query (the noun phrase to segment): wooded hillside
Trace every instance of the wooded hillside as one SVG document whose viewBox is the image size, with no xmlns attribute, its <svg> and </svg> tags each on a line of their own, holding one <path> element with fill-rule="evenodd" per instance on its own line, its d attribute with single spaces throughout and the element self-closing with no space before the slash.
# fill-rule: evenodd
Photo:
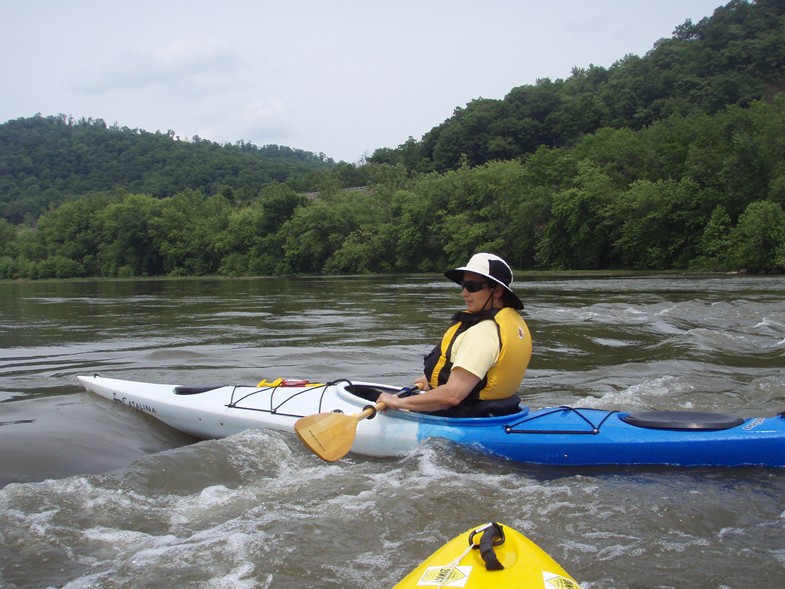
<svg viewBox="0 0 785 589">
<path fill-rule="evenodd" d="M 301 190 L 317 190 L 309 173 L 331 169 L 336 163 L 326 156 L 275 145 L 261 147 L 242 142 L 231 145 L 221 145 L 195 137 L 187 141 L 176 138 L 173 132 L 164 133 L 109 126 L 101 119 L 73 119 L 64 115 L 15 119 L 0 125 L 0 215 L 13 223 L 35 220 L 50 205 L 60 203 L 76 195 L 119 188 L 160 197 L 170 196 L 187 189 L 200 190 L 207 194 L 223 192 L 241 201 L 256 195 L 261 187 L 273 181 L 289 182 Z"/>
<path fill-rule="evenodd" d="M 571 147 L 582 137 L 603 128 L 626 128 L 638 130 L 674 115 L 715 114 L 731 105 L 748 106 L 753 100 L 768 99 L 785 89 L 785 35 L 783 20 L 785 5 L 781 0 L 758 0 L 753 3 L 740 0 L 733 0 L 698 23 L 686 22 L 676 27 L 672 38 L 658 40 L 645 56 L 625 55 L 609 68 L 591 65 L 575 67 L 567 79 L 541 79 L 535 84 L 513 88 L 503 100 L 479 98 L 454 111 L 453 116 L 431 130 L 419 142 L 412 139 L 395 149 L 376 149 L 369 162 L 402 163 L 408 168 L 426 172 L 456 169 L 464 159 L 470 165 L 478 165 L 494 159 L 512 159 L 537 150 L 540 146 Z"/>
</svg>

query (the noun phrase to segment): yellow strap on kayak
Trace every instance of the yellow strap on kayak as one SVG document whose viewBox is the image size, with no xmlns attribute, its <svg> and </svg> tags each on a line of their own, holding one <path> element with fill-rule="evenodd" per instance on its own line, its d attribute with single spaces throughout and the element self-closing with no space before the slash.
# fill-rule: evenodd
<svg viewBox="0 0 785 589">
<path fill-rule="evenodd" d="M 324 386 L 324 383 L 313 383 L 307 380 L 301 379 L 286 379 L 280 377 L 272 381 L 269 381 L 265 379 L 261 380 L 256 386 L 259 387 L 284 387 L 288 386 L 297 387 L 311 387 Z"/>
</svg>

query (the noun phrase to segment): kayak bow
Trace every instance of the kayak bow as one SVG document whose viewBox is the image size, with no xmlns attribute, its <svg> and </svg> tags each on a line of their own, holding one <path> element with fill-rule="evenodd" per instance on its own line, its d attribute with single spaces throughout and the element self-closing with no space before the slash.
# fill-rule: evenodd
<svg viewBox="0 0 785 589">
<path fill-rule="evenodd" d="M 419 587 L 460 587 L 468 589 L 580 589 L 579 584 L 552 558 L 536 544 L 514 529 L 495 522 L 491 522 L 469 530 L 447 542 L 397 584 L 393 589 L 411 589 Z"/>
</svg>

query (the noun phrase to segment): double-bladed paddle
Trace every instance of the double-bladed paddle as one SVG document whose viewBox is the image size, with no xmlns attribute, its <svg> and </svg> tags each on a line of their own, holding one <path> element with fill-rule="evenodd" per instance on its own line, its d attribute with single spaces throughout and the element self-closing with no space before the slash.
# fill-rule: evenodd
<svg viewBox="0 0 785 589">
<path fill-rule="evenodd" d="M 377 412 L 385 409 L 386 405 L 381 401 L 372 406 L 365 407 L 360 413 L 354 414 L 334 413 L 336 412 L 314 414 L 298 419 L 294 427 L 295 431 L 304 444 L 319 457 L 328 462 L 337 461 L 349 452 L 356 436 L 356 427 L 361 420 L 374 416 Z M 405 387 L 398 392 L 396 396 L 406 396 L 418 391 L 419 387 Z"/>
</svg>

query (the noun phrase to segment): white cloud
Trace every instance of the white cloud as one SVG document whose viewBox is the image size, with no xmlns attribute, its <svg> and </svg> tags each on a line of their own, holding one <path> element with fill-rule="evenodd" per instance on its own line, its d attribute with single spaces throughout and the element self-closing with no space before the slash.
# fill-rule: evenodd
<svg viewBox="0 0 785 589">
<path fill-rule="evenodd" d="M 220 88 L 222 84 L 232 82 L 232 77 L 241 67 L 241 61 L 234 50 L 214 42 L 197 42 L 186 39 L 178 39 L 151 50 L 139 52 L 128 52 L 113 56 L 96 68 L 86 70 L 74 79 L 74 88 L 82 92 L 99 94 L 127 90 L 139 90 L 154 86 L 184 85 L 201 88 Z"/>
<path fill-rule="evenodd" d="M 267 99 L 254 102 L 248 105 L 246 112 L 246 116 L 249 121 L 256 121 L 265 120 L 270 118 L 279 116 L 284 111 L 284 104 L 281 100 L 273 99 Z"/>
<path fill-rule="evenodd" d="M 220 124 L 197 130 L 196 134 L 202 138 L 222 143 L 235 143 L 241 140 L 259 145 L 276 144 L 298 147 L 289 142 L 297 137 L 297 128 L 289 122 L 285 105 L 282 100 L 272 98 L 254 101 L 246 105 L 206 115 L 204 119 L 209 119 Z"/>
</svg>

